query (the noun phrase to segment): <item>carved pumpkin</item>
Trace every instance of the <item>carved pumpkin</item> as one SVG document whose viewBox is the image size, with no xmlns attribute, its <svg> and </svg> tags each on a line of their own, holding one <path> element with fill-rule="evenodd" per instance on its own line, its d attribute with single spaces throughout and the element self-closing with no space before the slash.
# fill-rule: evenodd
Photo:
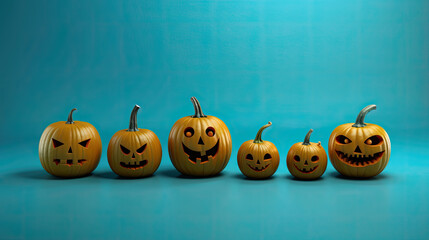
<svg viewBox="0 0 429 240">
<path fill-rule="evenodd" d="M 162 156 L 162 150 L 160 141 L 154 132 L 146 129 L 139 129 L 137 125 L 137 113 L 140 107 L 136 104 L 132 111 L 130 119 L 129 128 L 116 132 L 110 140 L 108 148 L 108 161 L 111 168 L 114 172 L 120 176 L 130 178 L 146 177 L 152 175 L 158 168 L 160 164 Z"/>
<path fill-rule="evenodd" d="M 39 158 L 44 169 L 49 173 L 58 177 L 69 178 L 85 176 L 92 172 L 98 165 L 101 155 L 102 147 L 100 137 L 95 127 L 89 123 L 80 121 L 72 121 L 72 113 L 77 109 L 73 108 L 70 113 L 67 121 L 62 121 L 51 124 L 44 130 L 39 143 Z"/>
<path fill-rule="evenodd" d="M 321 145 L 319 140 L 318 144 L 310 142 L 310 136 L 314 129 L 310 129 L 305 138 L 303 142 L 295 143 L 290 149 L 287 156 L 287 166 L 290 173 L 295 177 L 299 179 L 303 179 L 307 180 L 316 179 L 323 175 L 326 169 L 327 165 L 327 155 L 323 147 Z"/>
<path fill-rule="evenodd" d="M 242 144 L 238 151 L 237 158 L 239 168 L 242 173 L 249 178 L 260 179 L 268 178 L 274 174 L 278 168 L 280 159 L 278 151 L 275 145 L 268 141 L 263 141 L 261 137 L 263 130 L 272 125 L 272 122 L 267 122 L 269 123 L 260 128 L 254 140 L 247 141 Z"/>
<path fill-rule="evenodd" d="M 389 137 L 385 130 L 381 127 L 374 124 L 364 123 L 364 118 L 369 111 L 376 109 L 376 105 L 370 105 L 362 109 L 357 118 L 355 123 L 349 123 L 341 125 L 334 129 L 329 140 L 329 151 L 330 161 L 336 170 L 345 176 L 359 178 L 366 178 L 375 176 L 382 172 L 386 166 L 390 157 L 391 145 Z"/>
<path fill-rule="evenodd" d="M 228 163 L 231 153 L 232 146 L 230 133 L 226 125 L 217 117 L 204 115 L 197 99 L 194 97 L 191 98 L 196 113 L 192 116 L 183 117 L 176 122 L 171 129 L 168 141 L 168 147 L 170 158 L 175 168 L 180 172 L 185 175 L 200 177 L 204 177 L 216 175 L 222 171 Z"/>
</svg>

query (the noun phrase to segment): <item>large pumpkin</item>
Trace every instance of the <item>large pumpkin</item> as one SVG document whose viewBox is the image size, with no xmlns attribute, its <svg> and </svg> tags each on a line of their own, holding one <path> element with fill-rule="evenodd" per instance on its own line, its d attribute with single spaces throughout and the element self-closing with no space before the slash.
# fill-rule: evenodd
<svg viewBox="0 0 429 240">
<path fill-rule="evenodd" d="M 362 109 L 357 118 L 355 123 L 349 123 L 341 125 L 334 129 L 329 140 L 329 152 L 330 160 L 335 169 L 342 174 L 349 177 L 362 178 L 366 178 L 375 176 L 382 172 L 386 166 L 390 157 L 391 145 L 389 137 L 385 130 L 381 127 L 377 125 L 368 123 L 364 123 L 364 118 L 369 111 L 376 109 L 376 105 L 370 105 Z"/>
<path fill-rule="evenodd" d="M 136 104 L 132 111 L 130 119 L 129 128 L 116 132 L 109 142 L 108 151 L 108 161 L 111 168 L 114 172 L 120 176 L 130 178 L 146 177 L 152 175 L 158 168 L 160 164 L 162 156 L 162 151 L 161 144 L 155 133 L 147 129 L 140 129 L 137 125 L 137 113 L 140 107 Z"/>
<path fill-rule="evenodd" d="M 295 143 L 290 149 L 287 156 L 287 166 L 290 173 L 295 177 L 299 179 L 303 179 L 307 180 L 316 179 L 323 175 L 327 167 L 327 155 L 324 149 L 321 145 L 320 140 L 317 144 L 310 141 L 310 136 L 314 129 L 310 129 L 305 138 L 303 142 Z"/>
<path fill-rule="evenodd" d="M 196 98 L 192 96 L 191 100 L 194 106 L 195 114 L 192 116 L 183 117 L 176 122 L 171 129 L 168 141 L 168 147 L 170 158 L 175 168 L 180 172 L 185 175 L 200 177 L 204 177 L 216 175 L 222 171 L 228 163 L 231 153 L 232 146 L 230 133 L 225 123 L 218 118 L 213 116 L 207 116 L 203 114 L 200 104 Z"/>
<path fill-rule="evenodd" d="M 44 169 L 49 173 L 58 177 L 69 178 L 85 176 L 92 172 L 98 165 L 101 155 L 102 147 L 100 137 L 95 127 L 89 123 L 80 121 L 73 121 L 72 116 L 74 109 L 72 109 L 68 117 L 68 121 L 62 121 L 51 124 L 44 130 L 39 143 L 39 158 Z"/>
<path fill-rule="evenodd" d="M 263 130 L 272 125 L 272 122 L 267 122 L 269 123 L 260 128 L 254 140 L 250 140 L 243 143 L 239 149 L 237 156 L 238 165 L 241 172 L 246 176 L 250 178 L 258 179 L 262 179 L 267 178 L 273 175 L 276 171 L 279 165 L 279 159 L 280 161 L 279 153 L 275 145 L 268 141 L 263 141 L 261 137 Z"/>
</svg>

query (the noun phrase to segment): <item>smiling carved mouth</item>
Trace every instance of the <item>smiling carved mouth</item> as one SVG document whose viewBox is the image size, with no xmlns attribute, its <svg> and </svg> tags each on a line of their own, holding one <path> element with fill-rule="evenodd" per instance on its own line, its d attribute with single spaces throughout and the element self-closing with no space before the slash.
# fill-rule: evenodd
<svg viewBox="0 0 429 240">
<path fill-rule="evenodd" d="M 148 162 L 147 160 L 143 160 L 139 162 L 134 162 L 134 164 L 133 164 L 130 162 L 128 162 L 128 164 L 124 162 L 120 162 L 120 166 L 121 166 L 128 169 L 135 170 L 143 168 Z"/>
<path fill-rule="evenodd" d="M 268 164 L 264 167 L 265 166 L 257 167 L 259 166 L 253 167 L 249 164 L 247 165 L 253 170 L 259 172 L 261 172 L 267 169 L 270 164 Z"/>
<path fill-rule="evenodd" d="M 314 172 L 318 167 L 318 165 L 313 168 L 308 168 L 308 171 L 305 167 L 301 169 L 299 168 L 294 164 L 295 167 L 299 172 L 306 173 L 306 174 Z"/>
<path fill-rule="evenodd" d="M 376 153 L 372 155 L 353 154 L 349 154 L 341 152 L 342 151 L 336 151 L 338 158 L 343 162 L 350 166 L 357 167 L 364 167 L 376 164 L 381 158 L 383 156 L 384 152 L 384 151 Z"/>
<path fill-rule="evenodd" d="M 194 151 L 185 146 L 182 142 L 182 144 L 184 152 L 188 155 L 188 159 L 191 163 L 196 164 L 198 159 L 199 161 L 200 159 L 200 164 L 204 164 L 208 162 L 209 160 L 209 158 L 214 158 L 218 151 L 219 147 L 219 138 L 215 146 L 210 149 L 206 151 L 206 154 L 202 156 L 201 153 L 201 152 Z"/>
</svg>

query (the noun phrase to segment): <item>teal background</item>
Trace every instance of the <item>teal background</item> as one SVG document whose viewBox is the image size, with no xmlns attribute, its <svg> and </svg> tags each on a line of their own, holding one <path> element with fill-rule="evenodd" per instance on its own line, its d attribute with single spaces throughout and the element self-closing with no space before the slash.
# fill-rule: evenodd
<svg viewBox="0 0 429 240">
<path fill-rule="evenodd" d="M 169 1 L 22 1 L 0 1 L 0 133 L 0 239 L 338 239 L 429 239 L 429 158 L 429 93 L 429 2 L 424 0 L 398 1 Z M 366 122 L 379 124 L 389 133 L 392 143 L 392 153 L 389 165 L 379 177 L 363 181 L 344 179 L 330 165 L 322 179 L 308 182 L 293 180 L 286 168 L 286 155 L 291 144 L 302 141 L 309 128 L 313 128 L 312 142 L 321 141 L 326 150 L 329 134 L 339 124 L 354 121 L 359 111 L 370 103 L 379 107 L 367 116 Z M 232 135 L 233 150 L 229 165 L 220 176 L 206 179 L 190 179 L 180 175 L 173 167 L 168 157 L 167 140 L 170 128 L 177 119 L 193 113 L 190 96 L 198 97 L 206 114 L 219 117 L 227 124 Z M 42 168 L 38 158 L 38 141 L 45 127 L 54 121 L 65 121 L 72 107 L 78 108 L 74 119 L 92 123 L 101 135 L 104 149 L 100 165 L 90 177 L 62 181 L 50 176 Z M 129 115 L 134 104 L 140 104 L 139 127 L 153 130 L 160 138 L 163 148 L 162 165 L 154 176 L 146 179 L 122 180 L 112 173 L 107 163 L 106 152 L 109 139 L 115 132 L 128 126 Z M 262 137 L 276 144 L 281 156 L 280 167 L 273 178 L 263 181 L 250 181 L 241 176 L 236 161 L 237 151 L 242 142 L 254 138 L 257 130 L 269 120 L 274 124 Z"/>
</svg>

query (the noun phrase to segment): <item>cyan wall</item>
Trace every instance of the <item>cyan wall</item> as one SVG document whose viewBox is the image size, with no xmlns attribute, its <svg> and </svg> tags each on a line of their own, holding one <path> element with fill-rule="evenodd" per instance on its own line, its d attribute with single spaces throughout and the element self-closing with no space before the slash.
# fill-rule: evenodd
<svg viewBox="0 0 429 240">
<path fill-rule="evenodd" d="M 290 143 L 301 139 L 309 128 L 319 129 L 319 138 L 326 139 L 337 124 L 353 121 L 361 108 L 371 103 L 378 104 L 378 110 L 369 114 L 367 121 L 380 124 L 395 138 L 401 139 L 401 134 L 409 132 L 407 136 L 422 137 L 421 133 L 428 133 L 429 123 L 429 80 L 429 1 L 169 1 L 2 1 L 0 7 L 0 58 L 1 120 L 2 145 L 14 140 L 35 145 L 44 128 L 53 121 L 64 120 L 72 107 L 78 108 L 74 118 L 94 123 L 106 143 L 116 130 L 126 128 L 130 112 L 134 104 L 141 104 L 140 127 L 154 129 L 165 144 L 170 127 L 180 117 L 192 114 L 193 109 L 189 98 L 196 95 L 206 113 L 220 117 L 229 126 L 236 144 L 251 138 L 259 127 L 270 119 L 274 124 L 270 134 L 282 142 L 295 129 L 300 129 L 301 136 L 293 135 Z"/>
</svg>

